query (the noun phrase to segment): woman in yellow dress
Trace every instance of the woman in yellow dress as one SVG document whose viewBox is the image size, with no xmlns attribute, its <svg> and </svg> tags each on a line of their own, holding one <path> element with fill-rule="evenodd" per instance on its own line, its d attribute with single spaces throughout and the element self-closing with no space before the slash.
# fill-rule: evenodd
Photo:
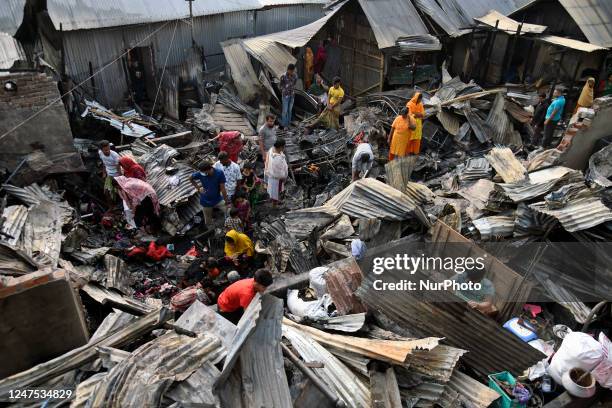
<svg viewBox="0 0 612 408">
<path fill-rule="evenodd" d="M 390 146 L 389 157 L 390 161 L 397 157 L 403 157 L 407 155 L 409 144 L 413 136 L 414 131 L 416 128 L 416 122 L 413 116 L 409 113 L 407 108 L 402 108 L 399 115 L 395 119 L 392 124 L 390 133 L 387 140 Z"/>
<path fill-rule="evenodd" d="M 414 116 L 416 123 L 416 128 L 412 135 L 411 139 L 407 148 L 407 154 L 413 154 L 418 155 L 420 151 L 420 145 L 422 137 L 422 126 L 423 120 L 425 113 L 424 106 L 422 102 L 422 95 L 420 92 L 416 92 L 410 101 L 406 105 L 411 115 Z"/>
</svg>

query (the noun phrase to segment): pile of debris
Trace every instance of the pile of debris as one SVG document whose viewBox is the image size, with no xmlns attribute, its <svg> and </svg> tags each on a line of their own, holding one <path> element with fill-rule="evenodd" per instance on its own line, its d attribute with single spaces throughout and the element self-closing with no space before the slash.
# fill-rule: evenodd
<svg viewBox="0 0 612 408">
<path fill-rule="evenodd" d="M 214 266 L 224 258 L 224 219 L 203 226 L 199 193 L 189 180 L 204 161 L 216 161 L 223 134 L 239 140 L 238 164 L 252 164 L 257 177 L 264 178 L 256 130 L 276 107 L 264 104 L 257 109 L 241 100 L 233 86 L 219 83 L 209 86 L 203 108 L 188 107 L 184 123 L 132 110 L 118 114 L 94 102 L 86 101 L 80 125 L 96 126 L 116 141 L 118 154 L 141 164 L 161 206 L 161 233 L 154 236 L 127 228 L 122 215 L 102 198 L 103 180 L 98 175 L 99 158 L 95 140 L 76 138 L 74 143 L 91 175 L 40 177 L 34 184 L 3 183 L 0 205 L 0 304 L 6 312 L 1 327 L 6 337 L 0 394 L 4 399 L 12 390 L 32 388 L 58 391 L 49 395 L 46 406 L 60 406 L 68 397 L 72 406 L 328 407 L 483 407 L 529 394 L 529 406 L 542 406 L 554 397 L 546 391 L 549 374 L 561 389 L 564 373 L 575 367 L 591 373 L 601 386 L 610 388 L 609 366 L 604 357 L 609 350 L 609 320 L 602 311 L 611 287 L 607 246 L 612 218 L 611 146 L 599 146 L 612 100 L 598 99 L 593 109 L 579 111 L 558 135 L 559 147 L 545 150 L 531 146 L 533 131 L 530 124 L 536 93 L 532 90 L 501 88 L 485 90 L 474 82 L 466 83 L 443 72 L 439 89 L 421 90 L 426 110 L 421 154 L 388 161 L 386 138 L 392 122 L 416 90 L 397 90 L 370 94 L 345 105 L 341 129 L 310 129 L 305 115 L 275 134 L 285 139 L 289 172 L 283 204 L 279 208 L 264 200 L 255 205 L 249 234 L 255 245 L 254 266 L 268 268 L 276 280 L 263 296 L 257 293 L 236 325 L 217 313 L 216 298 L 232 281 L 233 265 Z M 380 275 L 372 270 L 373 260 L 429 245 L 447 249 L 459 244 L 461 258 L 477 255 L 487 259 L 486 279 L 495 287 L 494 314 L 483 313 L 452 290 L 439 291 L 430 300 L 413 291 L 376 289 Z M 356 143 L 367 140 L 373 147 L 376 162 L 365 178 L 351 182 L 351 154 Z M 581 329 L 601 338 L 587 342 L 591 359 L 575 357 L 573 367 L 565 367 Z M 385 271 L 385 283 L 400 286 L 411 273 L 393 268 Z M 453 278 L 442 270 L 417 272 L 436 282 Z M 529 252 L 534 241 L 547 247 Z"/>
</svg>

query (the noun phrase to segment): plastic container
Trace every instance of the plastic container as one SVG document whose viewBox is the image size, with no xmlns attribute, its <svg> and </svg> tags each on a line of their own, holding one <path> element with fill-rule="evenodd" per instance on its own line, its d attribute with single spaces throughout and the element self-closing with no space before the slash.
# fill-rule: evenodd
<svg viewBox="0 0 612 408">
<path fill-rule="evenodd" d="M 510 396 L 496 383 L 494 379 L 508 383 L 514 387 L 516 380 L 509 372 L 506 371 L 502 372 L 489 375 L 489 388 L 494 390 L 501 395 L 501 398 L 497 399 L 490 407 L 505 408 L 521 408 L 525 407 L 525 404 L 521 404 L 517 401 L 513 401 L 512 396 Z"/>
<path fill-rule="evenodd" d="M 527 322 L 523 321 L 523 325 L 519 325 L 518 322 L 519 318 L 515 317 L 504 324 L 503 327 L 511 332 L 525 342 L 529 342 L 538 338 L 534 328 Z M 530 327 L 529 329 L 525 327 L 524 326 Z"/>
</svg>

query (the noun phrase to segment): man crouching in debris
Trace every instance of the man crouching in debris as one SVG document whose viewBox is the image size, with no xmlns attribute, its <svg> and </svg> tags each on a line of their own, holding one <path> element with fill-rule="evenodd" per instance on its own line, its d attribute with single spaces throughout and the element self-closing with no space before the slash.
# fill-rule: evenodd
<svg viewBox="0 0 612 408">
<path fill-rule="evenodd" d="M 455 292 L 455 295 L 466 301 L 470 307 L 481 312 L 482 313 L 491 316 L 497 314 L 497 309 L 493 303 L 493 298 L 495 294 L 495 288 L 492 282 L 488 279 L 484 277 L 485 269 L 469 269 L 464 273 L 456 275 L 455 280 L 458 283 L 479 283 L 479 289 L 473 289 L 459 290 Z"/>
<path fill-rule="evenodd" d="M 120 157 L 118 153 L 112 150 L 110 142 L 106 140 L 102 140 L 99 144 L 100 148 L 98 152 L 100 158 L 103 164 L 104 192 L 109 202 L 109 207 L 114 207 L 116 195 L 116 190 L 113 181 L 114 177 L 120 176 L 122 175 L 120 167 Z"/>
<path fill-rule="evenodd" d="M 215 207 L 221 210 L 225 219 L 226 205 L 230 204 L 228 196 L 225 187 L 226 180 L 223 171 L 213 168 L 212 162 L 206 161 L 199 166 L 200 171 L 192 174 L 189 181 L 200 194 L 200 202 L 203 208 L 204 220 L 207 227 L 211 227 L 213 220 L 213 211 Z M 200 185 L 196 182 L 199 181 Z"/>
<path fill-rule="evenodd" d="M 374 157 L 371 145 L 366 142 L 357 145 L 352 161 L 352 181 L 355 181 L 359 179 L 361 175 L 364 177 L 373 165 Z"/>
<path fill-rule="evenodd" d="M 220 314 L 229 320 L 236 324 L 257 293 L 263 294 L 268 286 L 272 284 L 273 280 L 272 276 L 268 270 L 264 269 L 258 269 L 255 273 L 253 278 L 240 280 L 230 285 L 219 295 L 217 304 Z"/>
</svg>

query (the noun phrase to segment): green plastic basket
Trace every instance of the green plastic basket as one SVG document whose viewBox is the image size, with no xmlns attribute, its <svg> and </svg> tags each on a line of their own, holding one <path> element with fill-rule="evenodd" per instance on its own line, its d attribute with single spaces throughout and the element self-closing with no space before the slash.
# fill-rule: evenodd
<svg viewBox="0 0 612 408">
<path fill-rule="evenodd" d="M 502 397 L 498 399 L 492 404 L 492 407 L 503 408 L 521 408 L 525 407 L 525 405 L 512 400 L 511 396 L 508 396 L 498 385 L 494 380 L 495 379 L 502 381 L 507 382 L 513 386 L 516 384 L 516 379 L 509 372 L 505 371 L 500 373 L 490 374 L 489 377 L 489 387 L 494 390 Z"/>
</svg>

